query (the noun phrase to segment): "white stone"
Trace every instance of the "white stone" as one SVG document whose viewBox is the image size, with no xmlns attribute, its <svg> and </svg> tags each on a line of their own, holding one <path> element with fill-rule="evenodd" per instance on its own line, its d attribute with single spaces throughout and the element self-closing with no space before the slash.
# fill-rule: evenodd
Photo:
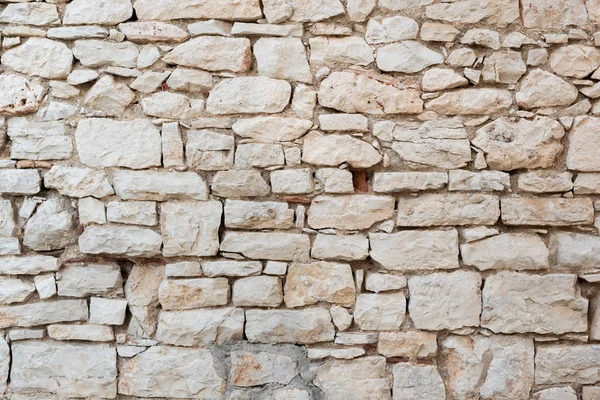
<svg viewBox="0 0 600 400">
<path fill-rule="evenodd" d="M 225 70 L 235 72 L 241 72 L 250 69 L 252 61 L 252 56 L 250 44 L 250 40 L 246 38 L 224 38 L 216 36 L 204 36 L 195 38 L 177 46 L 162 59 L 168 64 L 173 64 L 201 69 L 211 71 L 220 71 Z"/>
<path fill-rule="evenodd" d="M 223 197 L 257 197 L 268 196 L 270 193 L 270 187 L 258 170 L 229 170 L 217 172 L 214 176 L 211 186 L 212 194 Z"/>
<path fill-rule="evenodd" d="M 273 193 L 278 194 L 284 193 L 285 194 L 305 194 L 313 192 L 313 182 L 312 171 L 309 169 L 287 169 L 283 170 L 273 171 L 270 175 L 271 185 Z"/>
<path fill-rule="evenodd" d="M 254 343 L 291 343 L 308 344 L 328 341 L 332 341 L 334 337 L 334 329 L 329 311 L 322 308 L 305 308 L 301 310 L 266 310 L 250 309 L 246 311 L 246 318 L 245 333 L 249 342 Z"/>
<path fill-rule="evenodd" d="M 219 373 L 217 369 L 217 361 L 209 349 L 188 349 L 165 346 L 154 346 L 131 358 L 123 359 L 119 371 L 118 393 L 125 395 L 144 397 L 155 397 L 217 399 L 223 397 L 225 391 L 226 381 Z M 165 385 L 165 381 L 170 383 Z M 159 5 L 155 8 L 160 9 Z"/>
<path fill-rule="evenodd" d="M 79 220 L 82 225 L 88 225 L 94 223 L 102 224 L 106 223 L 106 219 L 104 202 L 91 197 L 87 197 L 85 198 L 81 198 L 78 203 Z"/>
<path fill-rule="evenodd" d="M 245 143 L 238 145 L 235 154 L 235 164 L 236 169 L 264 168 L 275 166 L 281 166 L 285 164 L 285 158 L 283 148 L 280 144 Z"/>
<path fill-rule="evenodd" d="M 388 71 L 408 73 L 416 73 L 432 65 L 440 64 L 444 62 L 444 56 L 414 41 L 403 41 L 403 42 L 387 45 L 382 47 L 377 50 L 377 67 L 383 71 Z"/>
<path fill-rule="evenodd" d="M 202 270 L 199 262 L 191 261 L 181 261 L 183 262 L 170 263 L 165 265 L 165 276 L 170 277 L 195 277 L 202 276 Z"/>
<path fill-rule="evenodd" d="M 404 276 L 399 276 L 395 275 L 378 273 L 374 272 L 367 272 L 365 280 L 365 290 L 377 293 L 385 291 L 389 291 L 398 290 L 405 288 L 407 284 L 407 278 Z"/>
<path fill-rule="evenodd" d="M 520 89 L 516 94 L 516 100 L 519 105 L 526 109 L 530 109 L 539 107 L 568 106 L 576 100 L 578 95 L 577 89 L 570 83 L 549 72 L 538 69 L 534 69 L 527 74 L 521 83 Z"/>
<path fill-rule="evenodd" d="M 187 141 L 185 150 L 188 165 L 197 170 L 207 170 L 211 171 L 218 170 L 227 170 L 233 168 L 234 162 L 234 150 L 235 140 L 233 136 L 209 130 L 204 129 L 199 131 L 187 131 Z M 262 157 L 262 153 L 257 153 L 255 157 Z M 280 154 L 282 149 L 278 149 Z M 249 156 L 253 156 L 252 151 Z M 281 153 L 279 157 L 284 157 Z"/>
<path fill-rule="evenodd" d="M 58 14 L 57 7 L 54 5 L 43 3 L 17 3 L 15 4 L 8 4 L 4 9 L 0 15 L 0 23 L 19 24 L 39 26 L 60 25 L 60 18 Z"/>
<path fill-rule="evenodd" d="M 219 241 L 218 230 L 221 222 L 222 206 L 220 202 L 212 201 L 210 202 L 184 202 L 162 203 L 161 208 L 161 229 L 164 245 L 162 253 L 166 256 L 190 255 L 201 256 L 217 255 L 219 247 Z"/>
<path fill-rule="evenodd" d="M 4 305 L 23 302 L 30 298 L 35 290 L 35 286 L 32 284 L 16 278 L 0 278 L 0 304 Z"/>
<path fill-rule="evenodd" d="M 95 297 L 92 297 L 90 303 L 90 323 L 110 325 L 121 325 L 124 323 L 127 304 L 126 300 L 107 299 Z"/>
<path fill-rule="evenodd" d="M 198 278 L 196 279 L 169 279 L 162 282 L 159 288 L 159 300 L 163 310 L 182 310 L 207 307 L 221 306 L 226 305 L 229 299 L 229 284 L 226 278 Z"/>
<path fill-rule="evenodd" d="M 99 76 L 98 72 L 94 70 L 88 69 L 78 69 L 72 71 L 67 78 L 67 82 L 72 85 L 79 85 L 96 80 Z"/>
<path fill-rule="evenodd" d="M 201 71 L 192 69 L 178 67 L 171 73 L 166 82 L 169 87 L 173 90 L 196 93 L 212 87 L 213 85 L 213 79 L 211 74 L 205 71 Z"/>
<path fill-rule="evenodd" d="M 91 295 L 105 295 L 110 296 L 123 294 L 123 281 L 120 269 L 116 264 L 87 264 L 85 265 L 68 265 L 62 268 L 57 275 L 58 294 L 61 296 L 74 297 L 85 297 Z"/>
<path fill-rule="evenodd" d="M 279 23 L 289 18 L 293 21 L 302 22 L 315 22 L 327 19 L 339 15 L 344 14 L 344 7 L 339 0 L 312 0 L 308 1 L 300 0 L 263 0 L 263 9 L 267 20 L 271 23 Z"/>
<path fill-rule="evenodd" d="M 195 173 L 189 172 L 136 171 L 118 170 L 114 172 L 114 178 L 113 183 L 118 197 L 124 200 L 140 200 L 163 201 L 170 199 L 185 199 L 206 200 L 208 193 L 207 185 L 201 177 Z"/>
<path fill-rule="evenodd" d="M 92 167 L 120 166 L 139 169 L 151 166 L 161 166 L 161 142 L 160 133 L 149 120 L 117 121 L 100 118 L 93 118 L 80 121 L 75 134 L 79 156 L 82 163 Z"/>
<path fill-rule="evenodd" d="M 264 23 L 253 23 L 235 22 L 231 30 L 231 34 L 236 35 L 247 35 L 270 36 L 283 36 L 302 37 L 304 31 L 302 24 L 292 24 L 280 25 Z"/>
<path fill-rule="evenodd" d="M 114 25 L 130 18 L 133 12 L 130 0 L 100 0 L 96 1 L 80 0 L 73 0 L 66 8 L 63 23 L 69 25 L 88 24 Z"/>
<path fill-rule="evenodd" d="M 119 24 L 119 29 L 125 36 L 129 40 L 133 42 L 143 43 L 152 42 L 184 42 L 189 38 L 189 34 L 182 29 L 174 25 L 155 21 L 149 22 L 131 22 Z"/>
<path fill-rule="evenodd" d="M 27 327 L 50 324 L 60 322 L 85 321 L 88 317 L 88 308 L 86 300 L 59 300 L 51 302 L 42 302 L 19 305 L 4 306 L 0 307 L 0 327 L 5 328 L 16 326 L 23 327 Z"/>
<path fill-rule="evenodd" d="M 237 351 L 231 353 L 231 383 L 236 386 L 246 387 L 257 386 L 271 383 L 288 384 L 299 373 L 297 360 L 287 355 L 265 352 L 254 353 Z"/>
<path fill-rule="evenodd" d="M 467 79 L 450 69 L 432 68 L 425 72 L 422 81 L 422 87 L 424 91 L 436 92 L 468 85 Z"/>
<path fill-rule="evenodd" d="M 594 211 L 591 199 L 587 198 L 505 198 L 501 200 L 502 218 L 502 222 L 506 225 L 558 226 L 567 226 L 583 224 L 592 224 L 594 219 Z"/>
<path fill-rule="evenodd" d="M 234 123 L 232 127 L 233 131 L 238 135 L 245 138 L 249 138 L 259 142 L 268 143 L 292 141 L 301 137 L 313 126 L 312 121 L 294 118 L 270 117 L 257 117 L 249 119 L 241 119 Z"/>
<path fill-rule="evenodd" d="M 23 44 L 17 47 L 10 49 L 3 54 L 1 60 L 2 64 L 16 71 L 27 75 L 40 77 L 50 79 L 57 79 L 66 78 L 71 71 L 73 58 L 73 54 L 69 48 L 64 44 L 59 42 L 43 38 L 30 38 Z"/>
<path fill-rule="evenodd" d="M 446 399 L 444 383 L 435 365 L 415 365 L 408 363 L 398 363 L 393 366 L 394 385 L 393 386 L 394 399 L 402 400 L 403 399 L 421 400 L 438 399 L 442 400 Z"/>
<path fill-rule="evenodd" d="M 329 260 L 357 261 L 366 259 L 368 255 L 369 242 L 366 236 L 360 235 L 344 236 L 317 234 L 311 250 L 311 256 L 318 259 Z"/>
<path fill-rule="evenodd" d="M 376 172 L 373 176 L 372 187 L 375 192 L 386 193 L 409 191 L 434 190 L 443 188 L 448 182 L 448 174 L 443 172 Z"/>
<path fill-rule="evenodd" d="M 12 350 L 11 386 L 15 392 L 48 392 L 67 397 L 96 397 L 115 398 L 117 391 L 117 373 L 116 352 L 114 348 L 108 345 L 100 344 L 65 343 L 53 341 L 37 341 L 29 340 L 13 343 Z"/>
<path fill-rule="evenodd" d="M 90 38 L 106 38 L 109 34 L 108 29 L 98 26 L 74 26 L 72 27 L 64 27 L 50 28 L 48 31 L 46 36 L 49 38 L 63 40 L 89 39 Z"/>
<path fill-rule="evenodd" d="M 79 198 L 91 196 L 100 198 L 114 194 L 113 189 L 108 180 L 106 174 L 102 171 L 85 168 L 71 167 L 59 165 L 53 165 L 51 169 L 44 175 L 44 187 L 57 189 L 59 193 L 66 196 Z"/>
<path fill-rule="evenodd" d="M 464 170 L 453 170 L 449 172 L 449 178 L 448 191 L 483 191 L 485 192 L 510 190 L 510 174 L 498 171 L 487 171 L 475 172 Z"/>
<path fill-rule="evenodd" d="M 406 299 L 404 293 L 395 293 L 371 294 L 361 294 L 357 296 L 354 314 L 354 320 L 357 326 L 362 330 L 398 330 L 404 321 L 406 313 Z"/>
<path fill-rule="evenodd" d="M 329 38 L 325 37 L 316 37 L 309 40 L 311 52 L 310 61 L 312 65 L 348 64 L 361 65 L 365 66 L 374 61 L 373 50 L 366 42 L 363 38 L 355 37 L 337 38 L 333 37 Z"/>
<path fill-rule="evenodd" d="M 486 57 L 484 61 L 484 66 L 482 72 L 482 77 L 484 82 L 504 83 L 517 83 L 523 75 L 527 72 L 527 68 L 523 60 L 520 52 L 510 51 L 504 52 L 495 52 L 490 56 Z"/>
<path fill-rule="evenodd" d="M 280 278 L 272 276 L 254 276 L 239 279 L 235 281 L 232 287 L 232 301 L 235 306 L 242 307 L 277 307 L 283 302 L 283 292 Z"/>
<path fill-rule="evenodd" d="M 523 11 L 523 25 L 527 28 L 554 28 L 572 25 L 585 25 L 587 21 L 587 13 L 583 0 L 559 0 L 555 1 L 539 0 L 525 0 L 522 5 Z"/>
<path fill-rule="evenodd" d="M 130 42 L 107 42 L 99 40 L 76 40 L 74 43 L 73 54 L 81 63 L 85 67 L 91 67 L 95 68 L 99 67 L 108 66 L 131 68 L 136 67 L 137 58 L 139 53 L 138 47 L 134 44 Z"/>
<path fill-rule="evenodd" d="M 87 325 L 52 325 L 48 326 L 48 335 L 51 339 L 64 341 L 67 340 L 77 340 L 97 342 L 103 342 L 112 341 L 114 338 L 114 334 L 111 327 L 107 326 L 89 324 Z"/>
<path fill-rule="evenodd" d="M 418 23 L 410 18 L 399 16 L 394 16 L 396 17 L 385 18 L 380 21 L 376 19 L 372 18 L 367 22 L 365 37 L 367 43 L 372 44 L 388 43 L 405 40 L 416 39 L 419 31 Z"/>
<path fill-rule="evenodd" d="M 569 137 L 569 148 L 567 154 L 567 167 L 572 170 L 591 172 L 600 171 L 600 162 L 593 155 L 593 149 L 600 137 L 600 118 L 581 116 L 575 118 Z"/>
<path fill-rule="evenodd" d="M 443 20 L 448 22 L 472 24 L 482 21 L 504 27 L 519 18 L 520 14 L 519 4 L 518 0 L 460 0 L 449 3 L 442 3 L 431 5 L 426 8 L 426 14 L 427 18 L 437 20 Z"/>
<path fill-rule="evenodd" d="M 416 328 L 429 330 L 454 329 L 471 326 L 479 326 L 479 319 L 482 308 L 481 303 L 481 277 L 478 273 L 467 271 L 459 271 L 451 273 L 438 273 L 422 276 L 412 276 L 408 281 L 410 300 L 408 310 Z"/>
<path fill-rule="evenodd" d="M 124 113 L 125 109 L 135 100 L 135 95 L 133 91 L 128 88 L 125 84 L 116 82 L 112 76 L 108 75 L 104 75 L 97 81 L 87 93 L 84 99 L 85 106 L 92 110 L 96 110 L 104 112 L 107 116 L 117 116 Z"/>
<path fill-rule="evenodd" d="M 332 134 L 324 135 L 317 131 L 312 131 L 304 137 L 302 161 L 308 164 L 326 166 L 337 166 L 343 163 L 347 163 L 354 168 L 368 168 L 380 162 L 383 157 L 372 145 L 363 140 L 347 135 L 342 135 Z"/>
<path fill-rule="evenodd" d="M 40 205 L 38 207 L 35 214 L 28 220 L 25 226 L 23 238 L 23 245 L 31 249 L 39 251 L 61 249 L 69 245 L 74 243 L 77 236 L 76 228 L 76 211 L 67 197 L 56 197 L 48 199 Z"/>
<path fill-rule="evenodd" d="M 202 264 L 202 270 L 204 274 L 209 277 L 221 276 L 240 277 L 255 275 L 260 275 L 262 268 L 262 263 L 259 261 L 247 261 L 225 260 L 216 260 L 214 261 L 207 261 Z"/>
<path fill-rule="evenodd" d="M 259 75 L 277 79 L 292 80 L 300 82 L 309 83 L 313 83 L 313 77 L 307 60 L 305 48 L 302 42 L 299 38 L 261 38 L 253 45 L 254 57 L 256 58 Z"/>
<path fill-rule="evenodd" d="M 568 332 L 583 332 L 587 330 L 587 318 L 588 300 L 582 297 L 576 284 L 577 276 L 565 274 L 537 275 L 529 275 L 512 272 L 500 272 L 487 278 L 482 292 L 483 304 L 483 312 L 481 316 L 481 325 L 497 333 L 518 333 L 533 332 L 543 334 L 560 334 Z"/>
<path fill-rule="evenodd" d="M 418 91 L 411 89 L 400 89 L 394 85 L 376 80 L 366 75 L 349 72 L 335 72 L 321 82 L 318 95 L 319 105 L 348 113 L 363 113 L 376 115 L 387 114 L 414 114 L 421 113 L 423 109 L 423 104 Z"/>
<path fill-rule="evenodd" d="M 510 92 L 500 89 L 482 88 L 480 89 L 463 89 L 443 94 L 439 97 L 430 101 L 426 105 L 427 109 L 441 114 L 452 115 L 487 115 L 507 110 L 512 104 L 512 96 Z"/>
<path fill-rule="evenodd" d="M 21 170 L 15 169 L 0 169 L 0 192 L 7 194 L 37 194 L 40 190 L 41 179 L 38 171 L 34 169 L 25 169 Z"/>
<path fill-rule="evenodd" d="M 351 172 L 346 170 L 334 168 L 321 168 L 316 171 L 315 177 L 324 187 L 324 191 L 327 193 L 354 193 L 353 177 Z"/>
<path fill-rule="evenodd" d="M 240 253 L 249 258 L 258 259 L 267 259 L 281 261 L 299 261 L 308 260 L 309 256 L 310 244 L 309 236 L 300 234 L 272 232 L 272 233 L 226 231 L 220 246 L 220 251 Z"/>
<path fill-rule="evenodd" d="M 423 41 L 446 42 L 453 42 L 456 38 L 460 31 L 450 24 L 446 24 L 433 22 L 424 22 L 421 27 L 420 33 L 420 37 Z M 449 57 L 446 62 L 450 63 L 451 59 Z"/>
<path fill-rule="evenodd" d="M 109 202 L 107 206 L 107 221 L 112 222 L 127 224 L 153 226 L 157 224 L 157 218 L 156 205 L 154 202 L 134 201 L 129 202 Z"/>
<path fill-rule="evenodd" d="M 329 228 L 334 228 L 347 230 L 366 229 L 376 223 L 392 217 L 394 206 L 394 201 L 393 197 L 368 195 L 351 195 L 349 196 L 319 196 L 314 198 L 308 211 L 308 222 L 311 227 L 316 229 Z"/>
<path fill-rule="evenodd" d="M 293 227 L 294 210 L 288 207 L 288 204 L 284 202 L 257 202 L 237 200 L 226 200 L 224 208 L 225 219 L 224 220 L 226 228 L 241 229 L 289 229 Z"/>
<path fill-rule="evenodd" d="M 559 172 L 542 170 L 540 171 L 534 171 L 518 174 L 517 185 L 519 190 L 536 193 L 557 192 L 566 192 L 573 189 L 572 174 L 569 172 Z"/>
<path fill-rule="evenodd" d="M 222 80 L 210 93 L 207 102 L 207 111 L 213 114 L 252 113 L 279 113 L 288 105 L 291 94 L 291 87 L 288 82 L 265 77 L 237 77 L 237 78 Z"/>
<path fill-rule="evenodd" d="M 385 357 L 377 356 L 370 356 L 351 360 L 328 360 L 317 368 L 314 384 L 323 391 L 325 398 L 338 399 L 345 398 L 350 393 L 358 399 L 366 399 L 391 400 L 392 398 L 390 391 L 391 385 L 391 377 L 386 367 L 386 361 Z"/>
<path fill-rule="evenodd" d="M 16 116 L 35 112 L 39 106 L 38 102 L 43 90 L 41 86 L 31 82 L 23 77 L 12 74 L 2 74 L 0 77 L 0 115 Z"/>
<path fill-rule="evenodd" d="M 155 20 L 192 19 L 211 19 L 211 18 L 223 20 L 248 20 L 253 21 L 262 17 L 261 9 L 259 0 L 248 0 L 241 2 L 233 2 L 230 0 L 214 0 L 208 3 L 202 0 L 193 0 L 183 3 L 173 0 L 166 2 L 163 0 L 136 0 L 135 5 L 136 14 L 140 20 Z"/>
<path fill-rule="evenodd" d="M 213 19 L 205 21 L 201 21 L 192 23 L 187 26 L 188 30 L 192 36 L 208 35 L 229 36 L 231 35 L 232 27 L 232 23 Z"/>
<path fill-rule="evenodd" d="M 542 390 L 534 393 L 532 398 L 535 400 L 578 400 L 577 394 L 572 387 L 558 387 L 556 388 L 551 388 Z"/>
<path fill-rule="evenodd" d="M 82 252 L 90 254 L 107 254 L 135 256 L 150 256 L 157 255 L 160 251 L 162 240 L 159 234 L 149 229 L 134 227 L 127 227 L 113 226 L 109 227 L 95 226 L 88 226 L 79 239 L 79 247 Z"/>
<path fill-rule="evenodd" d="M 550 247 L 552 256 L 558 266 L 576 270 L 581 269 L 592 269 L 596 267 L 600 261 L 600 240 L 595 236 L 566 232 L 556 232 L 550 236 Z"/>
<path fill-rule="evenodd" d="M 596 383 L 600 367 L 597 360 L 600 353 L 600 346 L 591 344 L 589 345 L 571 345 L 558 344 L 547 346 L 540 346 L 536 349 L 535 364 L 535 383 L 538 385 L 546 385 L 563 383 L 586 384 L 591 384 Z"/>
</svg>

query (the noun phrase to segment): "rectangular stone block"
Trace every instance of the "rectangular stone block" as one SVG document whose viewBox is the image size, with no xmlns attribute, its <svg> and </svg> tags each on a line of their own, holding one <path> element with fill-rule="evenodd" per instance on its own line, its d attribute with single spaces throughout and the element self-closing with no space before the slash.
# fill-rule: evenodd
<svg viewBox="0 0 600 400">
<path fill-rule="evenodd" d="M 600 345 L 595 344 L 583 345 L 559 345 L 542 346 L 538 346 L 536 350 L 535 363 L 535 383 L 539 385 L 561 384 L 565 383 L 584 384 L 590 384 L 597 383 L 600 372 Z"/>
<path fill-rule="evenodd" d="M 248 341 L 255 343 L 293 343 L 306 344 L 322 342 L 333 341 L 335 332 L 329 311 L 322 308 L 306 308 L 301 310 L 258 310 L 254 309 L 246 311 L 246 324 L 245 331 Z"/>
<path fill-rule="evenodd" d="M 6 328 L 15 326 L 24 327 L 28 327 L 56 323 L 60 322 L 83 321 L 87 320 L 88 316 L 88 310 L 87 301 L 83 299 L 81 300 L 61 300 L 0 307 L 0 328 Z"/>
<path fill-rule="evenodd" d="M 371 258 L 388 270 L 421 270 L 454 269 L 459 267 L 458 258 L 458 232 L 454 229 L 448 230 L 422 230 L 402 231 L 390 234 L 382 233 L 370 233 L 369 236 L 371 249 L 370 254 Z"/>
<path fill-rule="evenodd" d="M 125 200 L 141 200 L 160 201 L 184 199 L 201 200 L 207 200 L 208 196 L 208 188 L 205 181 L 197 174 L 193 172 L 178 172 L 144 171 L 115 170 L 113 182 L 115 191 L 119 198 Z"/>
<path fill-rule="evenodd" d="M 109 345 L 100 344 L 64 343 L 51 341 L 23 341 L 15 342 L 12 346 L 12 365 L 10 378 L 12 390 L 18 393 L 55 393 L 61 396 L 70 397 L 88 397 L 115 398 L 117 389 L 117 376 L 116 353 L 115 348 Z"/>
<path fill-rule="evenodd" d="M 587 317 L 588 305 L 588 300 L 582 297 L 576 284 L 578 276 L 566 274 L 532 275 L 513 272 L 501 272 L 487 278 L 482 292 L 483 304 L 483 311 L 481 317 L 481 325 L 497 333 L 520 333 L 561 334 L 569 332 L 586 332 L 588 327 Z"/>
<path fill-rule="evenodd" d="M 319 196 L 314 198 L 308 211 L 308 223 L 313 229 L 332 228 L 348 230 L 367 229 L 371 227 L 374 223 L 379 222 L 392 217 L 394 212 L 394 198 L 386 196 L 362 195 L 350 195 L 346 196 Z"/>
<path fill-rule="evenodd" d="M 159 254 L 161 249 L 162 241 L 161 235 L 149 229 L 134 227 L 108 226 L 88 226 L 79 238 L 79 248 L 83 253 L 94 254 L 106 254 L 136 256 L 153 256 Z"/>
<path fill-rule="evenodd" d="M 398 209 L 397 226 L 415 227 L 461 225 L 493 225 L 497 222 L 500 212 L 498 196 L 479 194 L 454 194 L 426 194 L 413 198 L 400 198 L 398 202 Z"/>
<path fill-rule="evenodd" d="M 594 209 L 592 200 L 587 198 L 505 198 L 501 200 L 502 216 L 503 223 L 507 225 L 555 226 L 567 226 L 592 224 L 594 221 Z"/>
<path fill-rule="evenodd" d="M 266 259 L 284 261 L 300 261 L 309 259 L 310 245 L 310 240 L 308 235 L 276 232 L 269 233 L 255 232 L 241 232 L 227 231 L 224 236 L 220 247 L 220 251 L 240 253 L 249 258 L 258 259 Z"/>
<path fill-rule="evenodd" d="M 163 309 L 166 310 L 190 309 L 226 305 L 229 299 L 229 284 L 226 278 L 200 278 L 196 279 L 169 279 L 162 282 L 159 288 L 159 300 Z"/>
</svg>

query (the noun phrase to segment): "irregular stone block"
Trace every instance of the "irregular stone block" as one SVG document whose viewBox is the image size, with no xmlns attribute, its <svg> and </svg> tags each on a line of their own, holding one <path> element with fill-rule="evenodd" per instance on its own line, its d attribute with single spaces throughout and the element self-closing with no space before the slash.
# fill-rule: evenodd
<svg viewBox="0 0 600 400">
<path fill-rule="evenodd" d="M 250 40 L 246 38 L 224 38 L 216 36 L 202 36 L 190 40 L 177 46 L 162 59 L 166 63 L 201 69 L 209 71 L 221 71 L 226 70 L 234 72 L 241 72 L 250 69 L 252 62 L 252 56 L 250 44 Z"/>
<path fill-rule="evenodd" d="M 137 17 L 143 20 L 152 20 L 199 19 L 236 20 L 244 20 L 254 21 L 262 17 L 262 14 L 259 0 L 252 0 L 240 2 L 232 0 L 215 0 L 208 3 L 202 0 L 193 0 L 182 3 L 176 0 L 136 0 L 134 5 Z"/>
<path fill-rule="evenodd" d="M 136 256 L 153 256 L 159 254 L 161 249 L 162 241 L 161 235 L 149 229 L 134 227 L 106 226 L 90 226 L 85 229 L 83 233 L 79 238 L 79 248 L 83 253 L 94 254 L 106 254 Z"/>
<path fill-rule="evenodd" d="M 344 236 L 317 234 L 312 246 L 311 255 L 314 258 L 326 260 L 333 260 L 352 261 L 363 260 L 367 258 L 369 253 L 369 241 L 367 237 L 362 235 L 358 235 Z"/>
<path fill-rule="evenodd" d="M 515 233 L 508 233 L 495 236 L 478 241 L 461 245 L 461 256 L 465 265 L 470 266 L 475 266 L 478 270 L 501 269 L 521 270 L 538 269 L 544 269 L 549 267 L 548 258 L 549 252 L 544 243 L 538 235 L 523 234 Z"/>
<path fill-rule="evenodd" d="M 288 384 L 298 373 L 298 362 L 291 357 L 274 353 L 265 352 L 253 353 L 237 351 L 232 353 L 231 358 L 231 383 L 236 386 L 246 387 L 263 385 L 270 383 Z"/>
<path fill-rule="evenodd" d="M 600 346 L 591 344 L 587 345 L 559 345 L 541 346 L 536 347 L 535 366 L 535 383 L 539 385 L 558 384 L 562 383 L 591 384 L 597 382 L 600 371 Z"/>
<path fill-rule="evenodd" d="M 422 227 L 440 225 L 444 226 L 451 225 L 494 225 L 500 215 L 500 210 L 498 198 L 492 195 L 476 194 L 424 194 L 414 198 L 401 198 L 398 203 L 397 226 Z"/>
<path fill-rule="evenodd" d="M 26 327 L 50 324 L 60 322 L 85 321 L 88 317 L 88 310 L 87 301 L 83 299 L 81 300 L 59 300 L 51 302 L 43 302 L 0 307 L 0 328 L 6 328 L 15 326 Z"/>
<path fill-rule="evenodd" d="M 313 131 L 304 137 L 303 142 L 303 150 L 302 161 L 309 164 L 323 166 L 337 166 L 345 162 L 355 168 L 368 168 L 379 163 L 382 159 L 382 155 L 370 144 L 362 140 L 346 135 L 324 135 L 317 131 Z"/>
<path fill-rule="evenodd" d="M 207 200 L 208 196 L 208 189 L 205 181 L 197 174 L 193 172 L 140 171 L 114 170 L 113 184 L 117 195 L 120 199 L 127 200 L 137 200 L 160 201 L 183 199 L 203 200 Z"/>
<path fill-rule="evenodd" d="M 123 294 L 123 281 L 119 266 L 115 264 L 88 264 L 84 265 L 67 265 L 61 269 L 57 276 L 58 293 L 60 296 L 75 297 L 84 297 L 92 295 L 119 295 Z"/>
<path fill-rule="evenodd" d="M 245 114 L 262 113 L 279 113 L 288 105 L 291 94 L 291 87 L 288 82 L 265 77 L 238 77 L 224 80 L 214 87 L 210 93 L 206 104 L 206 108 L 209 113 L 216 114 L 230 114 L 241 113 Z"/>
<path fill-rule="evenodd" d="M 550 247 L 552 259 L 556 261 L 556 265 L 576 270 L 583 269 L 594 269 L 600 264 L 600 239 L 595 236 L 581 234 L 568 232 L 555 232 L 550 237 Z"/>
<path fill-rule="evenodd" d="M 81 198 L 91 196 L 98 198 L 102 198 L 114 194 L 114 191 L 105 172 L 88 168 L 69 167 L 60 165 L 53 165 L 51 169 L 44 174 L 44 187 L 56 189 L 60 194 L 71 197 Z"/>
<path fill-rule="evenodd" d="M 64 79 L 70 74 L 73 60 L 73 52 L 63 43 L 44 38 L 38 38 L 34 37 L 29 39 L 23 44 L 5 51 L 1 58 L 2 64 L 20 73 L 31 76 L 37 76 L 48 79 Z"/>
<path fill-rule="evenodd" d="M 430 101 L 426 105 L 427 109 L 441 114 L 450 115 L 486 115 L 495 113 L 505 111 L 512 105 L 512 96 L 509 91 L 500 89 L 481 88 L 479 89 L 462 89 L 444 94 Z"/>
<path fill-rule="evenodd" d="M 594 211 L 592 200 L 588 198 L 563 199 L 559 198 L 501 198 L 502 218 L 503 223 L 507 225 L 557 226 L 567 226 L 593 223 L 594 219 Z"/>
<path fill-rule="evenodd" d="M 367 195 L 351 195 L 349 196 L 319 196 L 314 198 L 308 211 L 308 224 L 314 229 L 333 228 L 348 230 L 367 229 L 376 223 L 392 217 L 394 210 L 394 199 L 391 197 Z"/>
<path fill-rule="evenodd" d="M 236 280 L 233 285 L 232 290 L 232 301 L 237 306 L 244 307 L 277 307 L 283 302 L 283 292 L 280 278 L 273 276 L 253 276 Z"/>
<path fill-rule="evenodd" d="M 284 202 L 259 202 L 236 200 L 226 200 L 224 208 L 225 220 L 225 228 L 242 229 L 291 229 L 294 225 L 294 210 L 289 208 L 288 204 Z"/>
<path fill-rule="evenodd" d="M 600 163 L 595 155 L 593 150 L 600 139 L 600 118 L 583 116 L 575 118 L 572 129 L 569 135 L 569 147 L 567 155 L 567 167 L 572 170 L 591 172 L 600 171 Z"/>
<path fill-rule="evenodd" d="M 31 121 L 23 117 L 17 117 L 8 119 L 8 126 L 7 133 L 11 141 L 11 158 L 16 159 L 39 160 L 49 160 L 66 159 L 70 157 L 73 149 L 72 139 L 64 123 L 57 121 L 51 121 L 41 122 Z"/>
<path fill-rule="evenodd" d="M 371 330 L 375 331 L 382 330 L 398 330 L 404 321 L 406 313 L 406 299 L 404 293 L 387 293 L 383 294 L 361 294 L 357 296 L 354 314 L 354 321 L 361 330 Z"/>
<path fill-rule="evenodd" d="M 398 363 L 394 365 L 392 370 L 394 379 L 393 388 L 394 398 L 402 399 L 426 400 L 431 399 L 445 399 L 445 388 L 444 383 L 437 369 L 434 365 L 415 365 L 408 363 Z"/>
<path fill-rule="evenodd" d="M 180 310 L 227 305 L 229 298 L 229 284 L 227 278 L 198 278 L 196 279 L 168 279 L 163 281 L 159 288 L 159 300 L 163 310 Z"/>
<path fill-rule="evenodd" d="M 386 357 L 400 357 L 413 359 L 434 357 L 437 353 L 437 335 L 431 332 L 419 331 L 391 332 L 381 332 L 379 335 L 377 351 Z"/>
<path fill-rule="evenodd" d="M 321 389 L 327 398 L 345 398 L 350 393 L 357 398 L 365 399 L 369 398 L 381 400 L 392 400 L 390 391 L 391 385 L 391 377 L 386 367 L 386 358 L 378 356 L 370 356 L 352 360 L 328 360 L 318 367 L 316 377 L 314 381 L 315 385 Z"/>
<path fill-rule="evenodd" d="M 100 0 L 96 1 L 82 0 L 74 0 L 67 5 L 64 16 L 64 24 L 69 25 L 87 24 L 114 25 L 126 20 L 132 16 L 133 8 L 129 0 Z"/>
<path fill-rule="evenodd" d="M 255 343 L 293 343 L 308 344 L 322 342 L 333 341 L 335 332 L 329 311 L 322 308 L 306 308 L 301 310 L 257 310 L 251 309 L 246 311 L 246 318 L 245 333 L 248 341 Z"/>
<path fill-rule="evenodd" d="M 309 259 L 310 245 L 310 241 L 308 235 L 275 232 L 271 233 L 251 232 L 242 232 L 226 231 L 220 246 L 220 251 L 240 253 L 247 257 L 257 259 L 265 259 L 285 261 L 301 261 Z"/>
</svg>

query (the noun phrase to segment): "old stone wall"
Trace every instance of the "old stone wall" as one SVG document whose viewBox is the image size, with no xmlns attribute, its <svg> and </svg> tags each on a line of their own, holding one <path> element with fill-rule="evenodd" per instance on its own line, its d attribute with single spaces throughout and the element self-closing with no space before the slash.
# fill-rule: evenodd
<svg viewBox="0 0 600 400">
<path fill-rule="evenodd" d="M 600 217 L 600 56 L 600 0 L 0 0 L 1 61 L 0 86 L 0 390 L 6 399 L 143 398 L 233 400 L 600 400 Z"/>
</svg>

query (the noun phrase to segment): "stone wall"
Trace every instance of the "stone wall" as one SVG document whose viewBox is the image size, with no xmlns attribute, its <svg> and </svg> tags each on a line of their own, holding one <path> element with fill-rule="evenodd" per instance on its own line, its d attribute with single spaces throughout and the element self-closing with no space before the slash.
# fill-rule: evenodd
<svg viewBox="0 0 600 400">
<path fill-rule="evenodd" d="M 120 398 L 189 398 L 213 400 L 600 400 L 600 217 L 600 78 L 600 31 L 600 0 L 27 0 L 0 0 L 1 61 L 0 92 L 0 391 L 9 399 Z"/>
</svg>

